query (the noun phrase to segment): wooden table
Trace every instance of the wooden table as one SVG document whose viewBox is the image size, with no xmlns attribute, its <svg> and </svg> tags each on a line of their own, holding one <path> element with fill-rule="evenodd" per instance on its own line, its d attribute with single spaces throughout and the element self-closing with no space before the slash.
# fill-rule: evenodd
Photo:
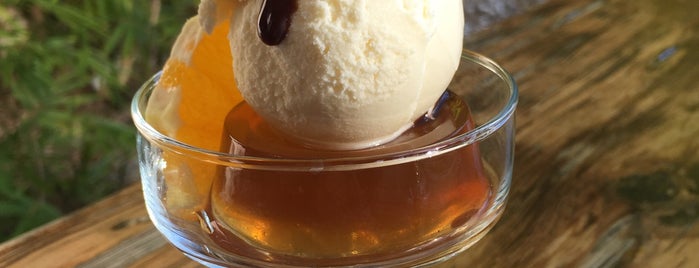
<svg viewBox="0 0 699 268">
<path fill-rule="evenodd" d="M 520 85 L 521 97 L 517 118 L 516 165 L 509 206 L 500 222 L 483 241 L 445 265 L 452 267 L 699 267 L 699 15 L 699 0 L 553 0 L 540 8 L 513 18 L 467 40 L 467 47 L 492 57 L 513 73 Z M 198 266 L 167 244 L 151 225 L 146 215 L 139 186 L 134 185 L 101 202 L 4 244 L 0 245 L 0 267 L 49 267 L 62 266 L 99 267 L 178 267 Z"/>
</svg>

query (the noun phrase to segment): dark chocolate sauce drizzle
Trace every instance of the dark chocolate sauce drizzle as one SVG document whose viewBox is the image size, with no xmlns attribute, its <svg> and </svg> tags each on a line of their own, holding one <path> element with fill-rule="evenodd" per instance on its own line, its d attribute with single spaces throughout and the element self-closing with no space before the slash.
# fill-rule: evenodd
<svg viewBox="0 0 699 268">
<path fill-rule="evenodd" d="M 297 0 L 263 0 L 258 20 L 258 35 L 264 43 L 270 46 L 280 45 L 287 35 L 291 22 L 291 18 L 298 8 Z"/>
</svg>

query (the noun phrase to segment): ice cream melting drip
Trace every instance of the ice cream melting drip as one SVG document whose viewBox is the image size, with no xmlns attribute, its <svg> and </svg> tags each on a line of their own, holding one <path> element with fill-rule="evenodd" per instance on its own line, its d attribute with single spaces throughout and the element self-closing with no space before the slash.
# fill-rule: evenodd
<svg viewBox="0 0 699 268">
<path fill-rule="evenodd" d="M 275 46 L 280 44 L 285 38 L 291 24 L 291 18 L 298 8 L 297 0 L 264 0 L 262 4 L 258 21 L 258 35 L 264 43 L 270 46 Z"/>
</svg>

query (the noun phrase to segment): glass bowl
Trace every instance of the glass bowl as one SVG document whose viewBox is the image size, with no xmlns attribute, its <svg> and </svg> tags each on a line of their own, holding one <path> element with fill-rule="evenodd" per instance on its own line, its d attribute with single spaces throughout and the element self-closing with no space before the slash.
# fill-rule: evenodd
<svg viewBox="0 0 699 268">
<path fill-rule="evenodd" d="M 221 134 L 229 153 L 206 150 L 181 142 L 158 131 L 144 119 L 150 96 L 159 79 L 159 74 L 150 79 L 134 96 L 131 111 L 138 133 L 139 164 L 146 206 L 152 222 L 168 241 L 192 259 L 211 267 L 248 266 L 271 267 L 326 267 L 425 266 L 443 261 L 468 248 L 484 236 L 497 221 L 504 209 L 511 181 L 514 155 L 514 121 L 518 92 L 513 78 L 495 62 L 474 52 L 464 51 L 461 64 L 446 94 L 432 111 L 444 114 L 455 122 L 441 139 L 417 142 L 423 133 L 442 133 L 443 125 L 429 126 L 423 131 L 396 143 L 402 146 L 384 146 L 360 152 L 319 152 L 316 156 L 286 157 L 282 154 L 254 155 L 245 153 L 256 149 L 225 134 Z M 277 139 L 260 136 L 262 144 L 267 138 L 273 146 Z M 238 126 L 225 126 L 235 132 Z"/>
</svg>

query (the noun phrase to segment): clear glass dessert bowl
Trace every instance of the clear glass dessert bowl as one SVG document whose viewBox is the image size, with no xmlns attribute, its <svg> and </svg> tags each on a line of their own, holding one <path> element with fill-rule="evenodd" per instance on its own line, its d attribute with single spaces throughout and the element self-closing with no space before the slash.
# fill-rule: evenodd
<svg viewBox="0 0 699 268">
<path fill-rule="evenodd" d="M 374 148 L 350 151 L 326 151 L 289 145 L 284 139 L 263 127 L 247 125 L 245 118 L 254 118 L 254 112 L 247 107 L 234 108 L 225 123 L 226 133 L 221 134 L 223 152 L 201 149 L 164 135 L 146 121 L 144 115 L 160 75 L 151 78 L 136 94 L 132 103 L 132 115 L 138 131 L 139 163 L 146 206 L 153 224 L 172 244 L 192 259 L 211 267 L 248 266 L 264 267 L 423 266 L 438 263 L 468 248 L 483 237 L 496 222 L 504 209 L 511 181 L 514 155 L 514 121 L 518 92 L 513 78 L 501 67 L 490 59 L 469 51 L 464 51 L 461 64 L 448 90 L 432 111 L 416 122 L 413 128 L 394 141 Z"/>
</svg>

